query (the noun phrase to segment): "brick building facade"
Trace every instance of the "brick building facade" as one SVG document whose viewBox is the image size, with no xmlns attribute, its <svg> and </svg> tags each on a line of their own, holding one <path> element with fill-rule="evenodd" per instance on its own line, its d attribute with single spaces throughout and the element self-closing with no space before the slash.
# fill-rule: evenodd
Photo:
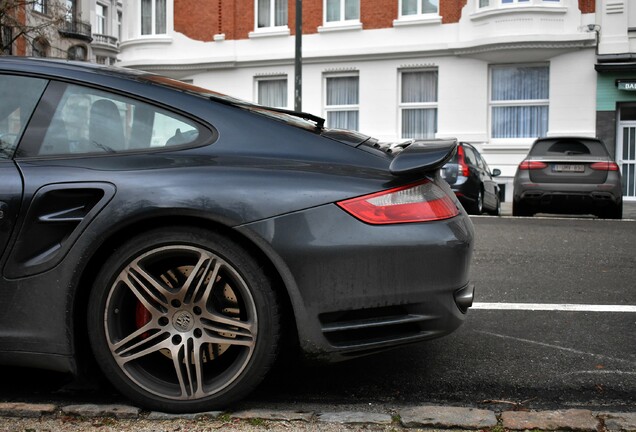
<svg viewBox="0 0 636 432">
<path fill-rule="evenodd" d="M 455 137 L 478 147 L 491 167 L 502 170 L 499 180 L 509 201 L 515 170 L 537 136 L 597 135 L 596 51 L 602 49 L 604 30 L 600 30 L 602 0 L 303 0 L 303 110 L 326 118 L 329 127 L 355 129 L 382 140 Z M 120 56 L 123 65 L 161 73 L 257 103 L 293 108 L 294 84 L 295 0 L 145 0 L 124 3 L 125 19 Z M 613 154 L 617 145 L 615 134 L 607 144 Z M 620 0 L 622 9 L 636 11 L 627 1 Z M 150 18 L 156 23 L 143 29 L 143 20 Z M 615 5 L 608 16 L 617 17 Z M 151 31 L 156 24 L 162 31 Z"/>
</svg>

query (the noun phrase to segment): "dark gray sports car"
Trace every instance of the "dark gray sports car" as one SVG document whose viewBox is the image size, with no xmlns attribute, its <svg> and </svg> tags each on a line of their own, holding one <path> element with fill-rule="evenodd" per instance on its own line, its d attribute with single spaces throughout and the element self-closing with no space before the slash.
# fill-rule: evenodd
<svg viewBox="0 0 636 432">
<path fill-rule="evenodd" d="M 389 145 L 355 132 L 326 129 L 323 120 L 313 115 L 257 106 L 169 79 L 140 72 L 70 62 L 2 57 L 0 61 L 0 243 L 2 278 L 0 284 L 0 362 L 73 373 L 84 370 L 82 360 L 92 355 L 108 379 L 133 401 L 149 409 L 171 412 L 203 411 L 223 407 L 247 394 L 263 379 L 283 347 L 297 345 L 313 358 L 344 359 L 448 334 L 460 325 L 474 295 L 468 276 L 473 244 L 473 226 L 438 171 L 457 149 L 455 140 Z"/>
</svg>

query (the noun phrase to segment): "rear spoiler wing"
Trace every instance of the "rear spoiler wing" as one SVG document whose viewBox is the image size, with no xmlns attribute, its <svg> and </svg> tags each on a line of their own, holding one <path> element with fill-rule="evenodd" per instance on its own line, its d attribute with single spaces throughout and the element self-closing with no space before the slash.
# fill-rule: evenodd
<svg viewBox="0 0 636 432">
<path fill-rule="evenodd" d="M 391 163 L 389 169 L 394 176 L 408 176 L 428 172 L 435 171 L 439 169 L 454 156 L 457 150 L 457 139 L 453 138 L 448 139 L 428 140 L 421 140 L 415 141 L 409 145 L 397 154 Z"/>
</svg>

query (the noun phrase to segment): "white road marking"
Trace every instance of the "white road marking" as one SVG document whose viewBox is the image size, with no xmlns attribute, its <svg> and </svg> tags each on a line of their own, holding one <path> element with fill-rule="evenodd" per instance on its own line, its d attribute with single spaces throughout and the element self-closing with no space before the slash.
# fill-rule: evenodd
<svg viewBox="0 0 636 432">
<path fill-rule="evenodd" d="M 557 304 L 535 303 L 502 303 L 474 302 L 471 309 L 492 310 L 506 310 L 529 311 L 561 311 L 584 312 L 598 312 L 621 313 L 636 313 L 636 306 L 626 305 L 604 305 L 582 304 Z"/>
<path fill-rule="evenodd" d="M 478 333 L 487 335 L 503 339 L 507 339 L 526 343 L 567 352 L 578 355 L 583 355 L 595 357 L 595 358 L 609 360 L 617 362 L 626 363 L 632 365 L 636 365 L 636 362 L 595 353 L 588 352 L 575 349 L 528 339 L 484 331 L 475 331 Z"/>
<path fill-rule="evenodd" d="M 601 370 L 577 371 L 564 373 L 563 375 L 586 375 L 584 374 L 591 375 L 621 375 L 636 376 L 636 372 L 625 371 L 615 370 L 605 370 L 601 369 Z"/>
</svg>

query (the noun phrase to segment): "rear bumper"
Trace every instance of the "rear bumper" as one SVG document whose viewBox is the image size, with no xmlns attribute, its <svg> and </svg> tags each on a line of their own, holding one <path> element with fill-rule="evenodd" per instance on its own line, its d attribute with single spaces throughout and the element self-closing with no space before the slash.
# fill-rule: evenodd
<svg viewBox="0 0 636 432">
<path fill-rule="evenodd" d="M 620 205 L 622 201 L 622 192 L 620 180 L 601 184 L 589 184 L 533 183 L 529 181 L 515 181 L 514 202 L 522 202 L 526 205 L 538 210 L 564 211 L 574 213 L 582 213 Z"/>
<path fill-rule="evenodd" d="M 336 360 L 363 355 L 395 346 L 442 336 L 450 333 L 460 326 L 472 301 L 474 289 L 468 278 L 474 236 L 472 224 L 463 211 L 457 217 L 442 221 L 384 226 L 373 226 L 360 222 L 333 204 L 245 226 L 240 229 L 248 236 L 258 235 L 265 250 L 281 275 L 293 306 L 301 347 L 312 358 Z"/>
</svg>

